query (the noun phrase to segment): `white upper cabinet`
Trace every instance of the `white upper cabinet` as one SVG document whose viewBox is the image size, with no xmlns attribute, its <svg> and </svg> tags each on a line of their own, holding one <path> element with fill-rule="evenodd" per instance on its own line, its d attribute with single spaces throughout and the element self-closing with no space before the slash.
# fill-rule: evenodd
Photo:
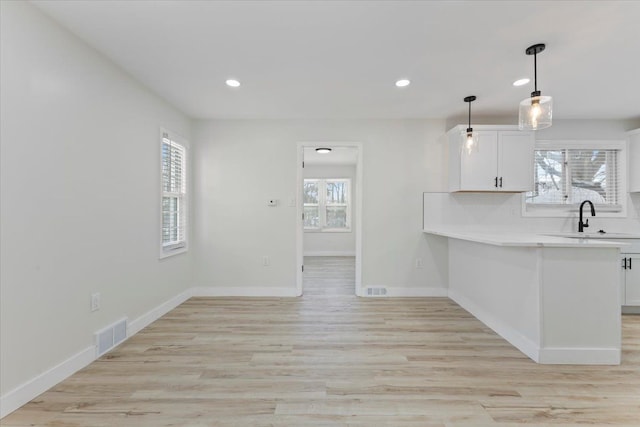
<svg viewBox="0 0 640 427">
<path fill-rule="evenodd" d="M 483 191 L 495 189 L 498 163 L 498 136 L 496 131 L 479 131 L 478 149 L 469 153 L 462 148 L 464 138 L 458 134 L 457 139 L 461 140 L 460 145 L 452 144 L 453 148 L 459 157 L 455 162 L 459 164 L 460 173 L 459 176 L 459 188 L 449 190 L 454 191 L 462 190 L 473 191 Z"/>
<path fill-rule="evenodd" d="M 463 132 L 467 126 L 460 125 L 448 131 L 449 151 L 449 191 L 454 192 L 463 191 L 494 192 L 498 191 L 509 192 L 524 192 L 533 190 L 534 133 L 519 131 L 516 126 L 472 126 L 479 136 L 478 149 L 469 152 L 464 148 L 464 141 Z"/>
<path fill-rule="evenodd" d="M 629 192 L 640 192 L 640 129 L 637 129 L 628 133 L 629 145 L 628 160 L 629 158 Z"/>
<path fill-rule="evenodd" d="M 524 132 L 516 130 L 517 131 L 498 131 L 498 173 L 500 190 L 514 192 L 519 192 L 532 191 L 534 178 L 533 170 L 534 162 L 535 137 L 533 132 Z"/>
</svg>

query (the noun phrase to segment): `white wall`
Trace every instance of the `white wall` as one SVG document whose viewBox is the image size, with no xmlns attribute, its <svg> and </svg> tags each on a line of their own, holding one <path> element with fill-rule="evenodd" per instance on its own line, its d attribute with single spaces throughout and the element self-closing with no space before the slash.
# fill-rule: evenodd
<svg viewBox="0 0 640 427">
<path fill-rule="evenodd" d="M 626 131 L 640 127 L 640 117 L 634 119 L 620 120 L 594 119 L 585 120 L 583 119 L 571 119 L 559 120 L 555 119 L 551 127 L 537 131 L 537 139 L 571 139 L 584 138 L 593 139 L 614 138 L 619 136 Z M 518 116 L 481 116 L 473 114 L 472 125 L 517 125 L 518 121 Z M 447 119 L 446 124 L 447 130 L 452 128 L 460 124 L 467 125 L 467 115 Z"/>
<path fill-rule="evenodd" d="M 583 139 L 587 140 L 606 139 L 618 139 L 622 140 L 626 139 L 626 131 L 634 129 L 633 121 L 626 120 L 555 120 L 551 127 L 538 131 L 536 135 L 538 140 L 570 140 Z"/>
<path fill-rule="evenodd" d="M 424 223 L 427 228 L 444 226 L 448 228 L 481 230 L 486 231 L 508 231 L 541 233 L 542 232 L 577 232 L 578 213 L 572 213 L 562 217 L 522 217 L 522 196 L 517 193 L 454 193 L 432 192 L 424 194 Z M 606 217 L 602 214 L 593 217 L 589 216 L 590 232 L 595 232 L 602 229 L 608 232 L 633 233 L 640 233 L 640 193 L 627 194 L 627 217 Z"/>
<path fill-rule="evenodd" d="M 355 234 L 357 219 L 355 213 L 356 187 L 356 165 L 312 165 L 306 164 L 304 170 L 304 178 L 347 178 L 351 180 L 351 191 L 350 195 L 351 211 L 351 230 L 348 232 L 323 232 L 305 231 L 303 244 L 305 256 L 339 255 L 347 256 L 355 256 L 356 247 L 355 240 Z"/>
<path fill-rule="evenodd" d="M 196 122 L 193 131 L 196 182 L 195 197 L 195 282 L 200 287 L 225 287 L 229 293 L 281 288 L 295 291 L 296 265 L 295 243 L 296 209 L 286 202 L 296 195 L 296 144 L 301 141 L 343 142 L 350 141 L 363 143 L 363 213 L 361 218 L 363 230 L 362 286 L 386 286 L 402 290 L 397 293 L 430 294 L 435 287 L 441 293 L 446 283 L 447 266 L 440 264 L 439 259 L 446 256 L 446 243 L 427 243 L 422 232 L 422 192 L 429 188 L 431 182 L 441 180 L 438 139 L 445 131 L 445 122 L 440 120 L 220 120 Z M 276 198 L 282 202 L 275 208 L 267 207 L 266 200 Z M 270 256 L 271 266 L 262 266 L 262 256 Z M 416 268 L 416 258 L 423 259 L 423 268 Z"/>
<path fill-rule="evenodd" d="M 2 1 L 1 6 L 1 223 L 1 333 L 0 358 L 1 394 L 6 398 L 18 387 L 63 361 L 91 347 L 95 331 L 124 316 L 134 320 L 188 288 L 191 282 L 191 253 L 159 261 L 159 127 L 163 126 L 187 137 L 190 133 L 190 121 L 185 116 L 137 83 L 126 74 L 28 3 Z M 102 310 L 91 313 L 89 303 L 92 292 L 101 292 Z"/>
</svg>

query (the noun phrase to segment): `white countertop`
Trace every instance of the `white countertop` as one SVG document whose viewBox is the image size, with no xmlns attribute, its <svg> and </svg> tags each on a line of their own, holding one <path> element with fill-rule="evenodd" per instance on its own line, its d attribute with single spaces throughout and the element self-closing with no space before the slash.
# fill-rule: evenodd
<svg viewBox="0 0 640 427">
<path fill-rule="evenodd" d="M 591 238 L 577 238 L 561 237 L 542 234 L 510 232 L 503 231 L 495 232 L 472 231 L 466 230 L 457 230 L 444 228 L 430 229 L 425 227 L 424 232 L 430 234 L 481 243 L 499 246 L 540 247 L 564 247 L 587 248 L 621 248 L 629 245 L 625 243 L 604 240 L 600 238 L 595 239 Z"/>
<path fill-rule="evenodd" d="M 592 232 L 586 232 L 582 233 L 574 232 L 554 232 L 546 233 L 540 233 L 542 234 L 552 236 L 560 237 L 583 238 L 603 239 L 607 240 L 612 239 L 640 239 L 640 233 L 626 233 L 608 232 L 604 233 Z"/>
</svg>

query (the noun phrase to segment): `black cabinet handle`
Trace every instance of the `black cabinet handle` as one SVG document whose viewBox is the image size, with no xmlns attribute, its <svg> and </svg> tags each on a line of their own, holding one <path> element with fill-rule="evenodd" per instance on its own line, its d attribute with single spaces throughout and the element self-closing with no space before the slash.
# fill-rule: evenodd
<svg viewBox="0 0 640 427">
<path fill-rule="evenodd" d="M 627 259 L 626 257 L 623 259 L 624 263 L 622 267 L 626 270 L 627 268 Z"/>
<path fill-rule="evenodd" d="M 494 185 L 497 189 L 498 187 L 498 177 L 495 177 L 495 183 Z"/>
<path fill-rule="evenodd" d="M 504 187 L 503 186 L 503 177 L 500 177 L 499 184 L 500 188 Z"/>
<path fill-rule="evenodd" d="M 632 259 L 633 258 L 629 257 L 629 269 L 632 269 Z"/>
</svg>

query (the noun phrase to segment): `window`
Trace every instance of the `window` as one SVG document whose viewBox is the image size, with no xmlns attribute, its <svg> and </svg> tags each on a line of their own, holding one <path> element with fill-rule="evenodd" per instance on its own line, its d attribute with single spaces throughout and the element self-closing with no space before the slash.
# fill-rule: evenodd
<svg viewBox="0 0 640 427">
<path fill-rule="evenodd" d="M 304 229 L 310 231 L 350 231 L 351 223 L 350 188 L 350 179 L 305 179 L 303 186 L 303 196 L 304 212 L 303 217 Z"/>
<path fill-rule="evenodd" d="M 187 241 L 187 151 L 185 143 L 176 142 L 177 138 L 166 131 L 162 131 L 161 152 L 161 184 L 162 190 L 161 213 L 161 257 L 168 256 L 186 251 Z"/>
<path fill-rule="evenodd" d="M 575 211 L 583 200 L 591 200 L 600 212 L 622 212 L 624 208 L 624 193 L 621 186 L 623 155 L 622 147 L 611 143 L 585 143 L 579 144 L 568 141 L 564 145 L 558 142 L 538 144 L 534 153 L 534 190 L 525 194 L 526 212 L 554 212 L 558 213 Z"/>
</svg>

